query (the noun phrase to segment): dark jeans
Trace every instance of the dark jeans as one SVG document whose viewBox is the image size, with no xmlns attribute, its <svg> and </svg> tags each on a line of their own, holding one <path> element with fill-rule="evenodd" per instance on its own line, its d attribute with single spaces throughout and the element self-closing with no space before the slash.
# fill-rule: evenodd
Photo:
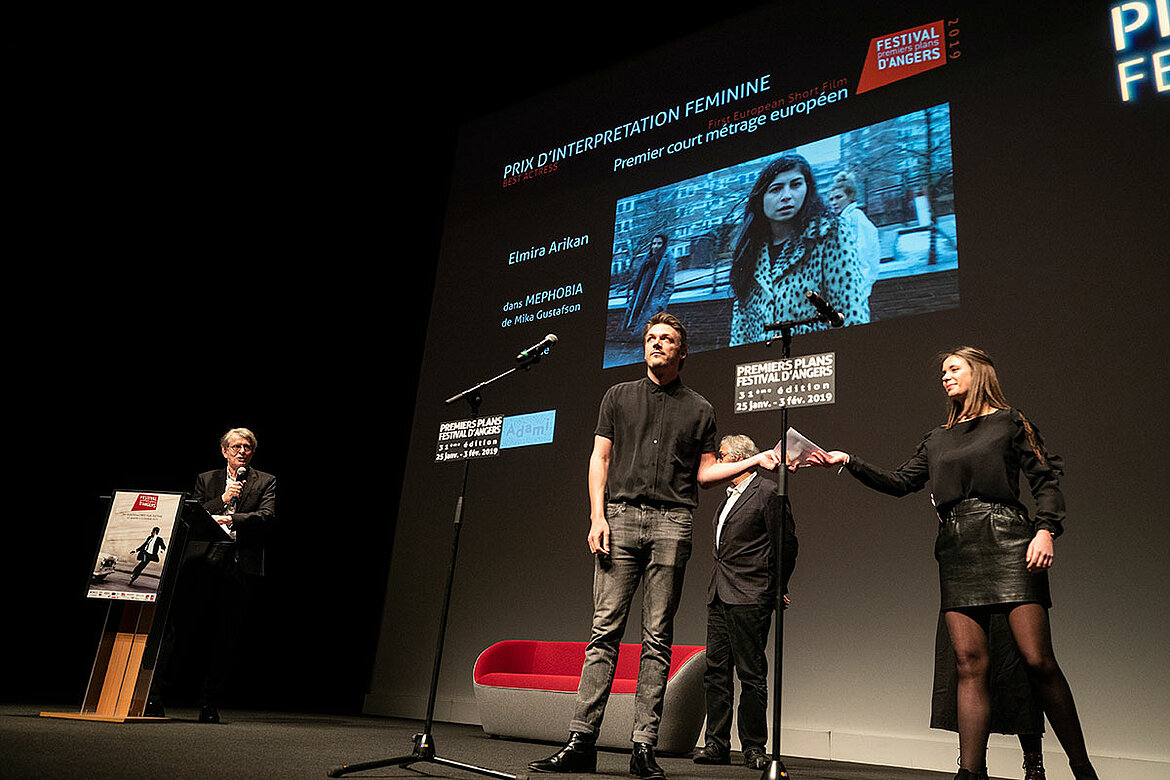
<svg viewBox="0 0 1170 780">
<path fill-rule="evenodd" d="M 593 585 L 594 607 L 591 636 L 586 649 L 575 713 L 569 730 L 595 735 L 599 732 L 615 673 L 618 652 L 636 590 L 642 584 L 642 640 L 632 741 L 656 745 L 666 683 L 671 661 L 673 620 L 680 598 L 687 561 L 690 557 L 692 532 L 691 511 L 685 508 L 661 509 L 610 502 L 606 507 L 610 533 L 610 557 L 596 559 Z"/>
<path fill-rule="evenodd" d="M 706 669 L 704 676 L 707 716 L 705 744 L 729 753 L 734 695 L 733 671 L 738 674 L 741 686 L 741 696 L 738 711 L 738 732 L 742 749 L 757 748 L 764 752 L 767 741 L 767 669 L 766 648 L 773 605 L 727 605 L 717 599 L 708 606 Z"/>
</svg>

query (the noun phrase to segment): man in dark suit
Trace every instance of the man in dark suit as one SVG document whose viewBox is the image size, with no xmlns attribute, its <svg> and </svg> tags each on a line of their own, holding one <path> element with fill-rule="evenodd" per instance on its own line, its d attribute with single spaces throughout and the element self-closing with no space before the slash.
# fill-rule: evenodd
<svg viewBox="0 0 1170 780">
<path fill-rule="evenodd" d="M 741 697 L 738 712 L 738 731 L 746 767 L 764 770 L 771 764 L 765 750 L 767 739 L 767 662 L 765 654 L 772 613 L 776 606 L 773 540 L 775 529 L 783 527 L 781 559 L 782 596 L 787 607 L 787 584 L 795 565 L 797 542 L 790 506 L 781 501 L 774 483 L 758 475 L 754 469 L 735 477 L 714 517 L 714 562 L 708 590 L 707 663 L 704 678 L 707 714 L 704 748 L 693 758 L 697 764 L 730 764 L 730 741 L 734 692 L 733 671 L 741 682 Z M 718 458 L 725 463 L 750 459 L 759 450 L 748 436 L 733 435 L 722 438 Z"/>
<path fill-rule="evenodd" d="M 273 475 L 250 467 L 258 443 L 254 434 L 246 428 L 233 428 L 222 436 L 220 444 L 226 467 L 199 474 L 191 497 L 210 514 L 224 535 L 216 540 L 191 540 L 187 545 L 175 600 L 165 631 L 146 714 L 162 716 L 164 697 L 176 686 L 174 656 L 181 651 L 199 677 L 199 722 L 219 723 L 218 703 L 234 658 L 235 645 L 251 601 L 265 572 L 265 550 L 267 533 L 276 515 L 276 479 Z"/>
<path fill-rule="evenodd" d="M 214 543 L 195 541 L 188 546 L 189 557 L 231 558 L 243 573 L 252 577 L 263 577 L 265 572 L 265 528 L 275 519 L 276 479 L 273 475 L 251 468 L 251 462 L 258 444 L 255 435 L 247 428 L 234 428 L 221 437 L 221 449 L 227 467 L 202 473 L 197 477 L 191 498 L 201 504 L 225 532 L 225 539 Z"/>
<path fill-rule="evenodd" d="M 160 561 L 159 551 L 166 549 L 166 545 L 159 535 L 160 527 L 154 527 L 145 541 L 133 551 L 137 556 L 139 563 L 134 569 L 129 580 L 131 584 L 140 576 L 149 563 Z"/>
</svg>

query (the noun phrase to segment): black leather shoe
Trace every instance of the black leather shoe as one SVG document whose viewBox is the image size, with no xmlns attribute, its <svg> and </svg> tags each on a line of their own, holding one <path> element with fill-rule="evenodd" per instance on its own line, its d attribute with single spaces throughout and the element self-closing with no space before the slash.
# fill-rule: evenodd
<svg viewBox="0 0 1170 780">
<path fill-rule="evenodd" d="M 750 747 L 744 750 L 744 765 L 750 769 L 761 770 L 767 769 L 771 765 L 771 760 L 765 752 L 757 747 Z"/>
<path fill-rule="evenodd" d="M 647 780 L 665 780 L 665 773 L 655 760 L 653 746 L 645 743 L 635 743 L 630 763 L 630 774 Z"/>
<path fill-rule="evenodd" d="M 730 754 L 717 746 L 709 743 L 694 755 L 692 763 L 704 765 L 725 765 L 730 764 Z"/>
<path fill-rule="evenodd" d="M 205 705 L 200 708 L 198 719 L 199 723 L 211 723 L 215 724 L 220 723 L 220 716 L 217 709 L 213 706 Z"/>
<path fill-rule="evenodd" d="M 597 751 L 594 739 L 578 732 L 571 732 L 569 741 L 564 748 L 548 758 L 531 762 L 527 765 L 530 771 L 545 773 L 592 773 L 596 771 Z"/>
</svg>

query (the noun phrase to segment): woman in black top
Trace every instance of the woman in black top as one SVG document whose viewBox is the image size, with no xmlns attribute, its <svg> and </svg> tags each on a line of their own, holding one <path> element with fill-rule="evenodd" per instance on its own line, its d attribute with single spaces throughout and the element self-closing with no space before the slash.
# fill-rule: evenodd
<svg viewBox="0 0 1170 780">
<path fill-rule="evenodd" d="M 1004 612 L 1046 715 L 1069 758 L 1074 777 L 1095 779 L 1071 691 L 1053 653 L 1047 610 L 1051 606 L 1047 574 L 1053 560 L 1053 539 L 1061 534 L 1066 507 L 1058 484 L 1062 469 L 1060 459 L 1047 453 L 1037 431 L 1019 411 L 1011 408 L 1002 394 L 991 358 L 980 350 L 964 346 L 944 356 L 941 381 L 948 398 L 948 422 L 928 433 L 913 456 L 894 471 L 883 470 L 845 452 L 817 452 L 809 461 L 822 466 L 845 466 L 852 475 L 871 488 L 899 497 L 921 489 L 929 480 L 940 523 L 935 552 L 939 565 L 941 604 L 958 665 L 958 719 L 961 769 L 956 778 L 986 778 L 985 762 L 990 712 L 987 629 L 991 613 Z M 1018 493 L 1019 475 L 1026 476 L 1036 505 L 1036 517 L 1030 519 Z"/>
</svg>

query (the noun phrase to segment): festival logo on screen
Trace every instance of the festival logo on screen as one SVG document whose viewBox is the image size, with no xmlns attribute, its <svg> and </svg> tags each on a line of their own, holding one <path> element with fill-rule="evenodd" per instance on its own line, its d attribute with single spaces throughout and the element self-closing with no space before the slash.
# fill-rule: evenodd
<svg viewBox="0 0 1170 780">
<path fill-rule="evenodd" d="M 132 512 L 139 511 L 153 511 L 158 509 L 158 502 L 159 500 L 157 495 L 139 494 L 131 509 Z"/>
<path fill-rule="evenodd" d="M 863 93 L 944 65 L 946 61 L 946 52 L 944 42 L 946 35 L 944 22 L 942 20 L 872 39 L 856 92 Z"/>
<path fill-rule="evenodd" d="M 1137 100 L 1152 87 L 1154 93 L 1164 96 L 1170 93 L 1170 45 L 1166 42 L 1170 35 L 1170 3 L 1166 0 L 1155 0 L 1155 2 L 1126 2 L 1114 4 L 1110 9 L 1110 23 L 1116 57 L 1115 65 L 1120 96 L 1122 101 L 1127 103 Z"/>
</svg>

